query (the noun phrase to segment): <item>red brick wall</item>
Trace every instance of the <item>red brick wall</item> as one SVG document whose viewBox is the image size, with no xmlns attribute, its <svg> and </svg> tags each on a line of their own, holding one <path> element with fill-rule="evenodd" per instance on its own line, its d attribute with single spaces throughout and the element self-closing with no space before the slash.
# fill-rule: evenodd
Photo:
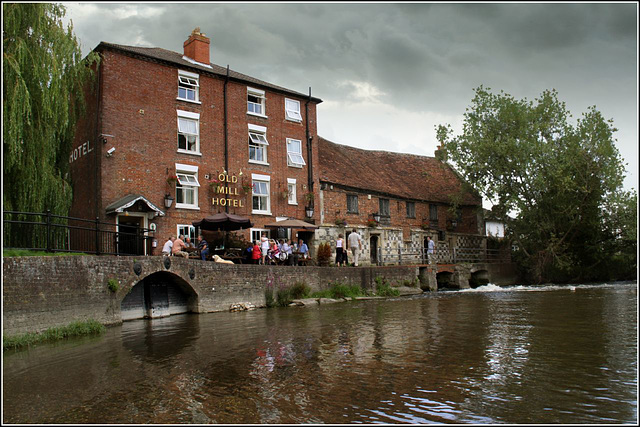
<svg viewBox="0 0 640 427">
<path fill-rule="evenodd" d="M 204 174 L 217 177 L 224 169 L 224 79 L 200 72 L 199 104 L 177 100 L 177 83 L 178 67 L 133 57 L 107 49 L 103 51 L 101 90 L 101 113 L 97 134 L 108 134 L 107 144 L 100 144 L 98 155 L 101 182 L 99 189 L 101 219 L 116 221 L 113 216 L 105 217 L 103 208 L 129 194 L 141 194 L 167 214 L 153 220 L 157 225 L 158 252 L 168 236 L 176 233 L 176 224 L 189 224 L 226 208 L 211 205 L 212 194 Z M 231 81 L 228 85 L 228 155 L 229 173 L 237 176 L 241 169 L 247 182 L 251 183 L 251 172 L 271 176 L 271 216 L 251 215 L 251 195 L 242 197 L 244 208 L 229 208 L 229 212 L 251 216 L 256 228 L 275 221 L 275 216 L 289 216 L 303 219 L 309 162 L 306 148 L 305 99 L 292 97 L 300 101 L 303 123 L 295 123 L 285 120 L 285 95 L 266 89 L 266 119 L 247 114 L 247 87 L 254 85 Z M 170 193 L 175 199 L 175 185 L 170 187 L 166 182 L 167 174 L 175 174 L 175 162 L 199 167 L 198 178 L 201 185 L 198 194 L 199 210 L 177 209 L 174 203 L 170 209 L 164 208 L 164 193 Z M 177 153 L 177 109 L 200 114 L 200 156 Z M 73 167 L 76 196 L 74 202 L 75 212 L 84 217 L 95 218 L 93 212 L 80 206 L 88 206 L 94 193 L 92 183 L 93 167 Z M 248 163 L 248 123 L 267 127 L 269 167 Z M 307 167 L 300 169 L 287 166 L 286 137 L 301 140 L 303 154 Z M 287 189 L 287 178 L 296 178 L 298 190 L 298 205 L 288 205 L 287 201 L 278 195 Z M 316 104 L 309 103 L 309 132 L 317 142 Z M 88 114 L 77 141 L 82 141 L 95 119 L 93 113 Z M 106 150 L 112 147 L 116 149 L 112 157 L 106 157 Z M 95 111 L 97 99 L 90 99 L 91 109 Z M 317 162 L 318 154 L 314 144 L 313 157 Z M 314 180 L 317 184 L 317 174 L 314 168 Z"/>
</svg>

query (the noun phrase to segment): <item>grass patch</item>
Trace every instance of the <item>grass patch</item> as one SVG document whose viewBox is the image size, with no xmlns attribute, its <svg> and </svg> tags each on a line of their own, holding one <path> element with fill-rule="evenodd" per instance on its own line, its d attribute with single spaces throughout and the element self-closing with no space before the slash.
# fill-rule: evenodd
<svg viewBox="0 0 640 427">
<path fill-rule="evenodd" d="M 94 320 L 78 321 L 65 326 L 50 328 L 40 333 L 27 333 L 19 335 L 7 336 L 3 336 L 3 351 L 14 349 L 18 349 L 31 346 L 42 343 L 56 341 L 70 337 L 87 335 L 100 334 L 106 330 L 105 326 Z"/>
<path fill-rule="evenodd" d="M 391 296 L 399 296 L 400 294 L 398 289 L 394 288 L 382 277 L 379 276 L 375 278 L 376 286 L 376 296 L 382 296 L 386 297 Z"/>
<path fill-rule="evenodd" d="M 3 252 L 3 257 L 9 257 L 32 256 L 78 256 L 87 255 L 86 253 L 64 252 L 51 252 L 41 251 L 22 249 L 4 249 Z"/>
<path fill-rule="evenodd" d="M 321 291 L 315 292 L 310 296 L 313 298 L 330 298 L 334 299 L 349 298 L 353 299 L 353 298 L 361 296 L 367 296 L 367 293 L 358 285 L 349 285 L 338 282 L 330 283 L 330 287 Z"/>
</svg>

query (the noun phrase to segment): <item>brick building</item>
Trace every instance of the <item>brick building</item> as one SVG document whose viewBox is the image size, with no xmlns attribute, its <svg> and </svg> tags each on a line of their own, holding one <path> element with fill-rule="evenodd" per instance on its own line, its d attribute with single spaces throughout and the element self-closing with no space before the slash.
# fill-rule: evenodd
<svg viewBox="0 0 640 427">
<path fill-rule="evenodd" d="M 426 243 L 426 237 L 430 236 L 436 243 L 441 253 L 450 248 L 476 248 L 484 246 L 482 208 L 482 200 L 480 196 L 464 188 L 461 180 L 447 164 L 434 157 L 359 149 L 334 143 L 320 137 L 318 143 L 320 192 L 319 196 L 321 229 L 317 233 L 320 241 L 334 241 L 339 233 L 347 236 L 354 227 L 364 240 L 364 262 L 397 263 L 401 258 L 405 261 L 421 261 Z M 452 201 L 458 199 L 457 209 L 452 213 Z"/>
<path fill-rule="evenodd" d="M 182 233 L 194 237 L 193 222 L 211 214 L 224 211 L 250 217 L 255 225 L 252 233 L 254 237 L 270 222 L 282 217 L 305 218 L 305 207 L 314 202 L 313 189 L 318 177 L 312 166 L 318 155 L 317 146 L 316 107 L 320 99 L 268 83 L 210 63 L 210 40 L 196 28 L 185 43 L 183 54 L 162 49 L 124 46 L 102 42 L 95 49 L 101 56 L 96 82 L 87 92 L 88 110 L 78 129 L 74 149 L 70 157 L 74 195 L 71 216 L 115 222 L 120 230 L 135 227 L 155 229 L 156 249 L 144 249 L 145 253 L 157 254 L 168 236 Z"/>
<path fill-rule="evenodd" d="M 291 231 L 264 227 L 269 223 L 288 218 L 303 219 L 321 226 L 317 231 L 301 234 L 313 251 L 321 241 L 334 241 L 338 233 L 346 229 L 335 220 L 347 221 L 349 231 L 355 225 L 365 240 L 365 251 L 375 254 L 378 248 L 390 251 L 419 252 L 428 233 L 443 245 L 480 245 L 476 238 L 484 226 L 477 213 L 481 203 L 480 196 L 462 191 L 461 181 L 445 163 L 431 157 L 362 150 L 339 145 L 317 137 L 316 109 L 321 99 L 272 84 L 210 63 L 211 41 L 196 28 L 184 43 L 183 54 L 162 49 L 125 46 L 102 42 L 94 49 L 102 56 L 95 83 L 87 90 L 88 110 L 80 124 L 70 158 L 74 195 L 71 216 L 114 223 L 117 230 L 124 231 L 137 227 L 148 229 L 156 245 L 139 249 L 140 254 L 159 254 L 162 244 L 171 235 L 184 234 L 195 238 L 194 222 L 217 212 L 227 212 L 250 217 L 255 227 L 243 232 L 244 237 L 254 239 L 265 231 L 278 238 Z M 448 213 L 453 194 L 461 196 L 460 210 L 454 218 Z M 382 216 L 374 228 L 366 225 L 374 212 Z M 309 217 L 306 207 L 315 207 Z"/>
</svg>

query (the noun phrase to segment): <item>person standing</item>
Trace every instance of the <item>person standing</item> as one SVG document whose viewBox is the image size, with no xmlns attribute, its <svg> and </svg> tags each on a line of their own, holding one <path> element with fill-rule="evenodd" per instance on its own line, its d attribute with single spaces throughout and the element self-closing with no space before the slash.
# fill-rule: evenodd
<svg viewBox="0 0 640 427">
<path fill-rule="evenodd" d="M 305 261 L 309 258 L 309 251 L 308 247 L 305 242 L 301 239 L 299 241 L 298 247 L 298 251 L 300 254 L 300 258 Z"/>
<path fill-rule="evenodd" d="M 202 260 L 206 260 L 207 256 L 209 255 L 209 251 L 208 244 L 206 240 L 204 240 L 202 235 L 198 235 L 198 249 Z"/>
<path fill-rule="evenodd" d="M 358 233 L 357 233 L 355 227 L 348 237 L 348 249 L 350 249 L 353 256 L 353 264 L 356 268 L 358 265 L 359 253 L 362 249 L 362 240 Z"/>
<path fill-rule="evenodd" d="M 172 252 L 172 248 L 175 240 L 175 236 L 170 236 L 170 237 L 165 243 L 162 250 L 162 254 L 165 256 L 171 256 Z"/>
<path fill-rule="evenodd" d="M 258 240 L 256 240 L 253 247 L 251 256 L 253 265 L 254 264 L 259 264 L 261 257 L 262 257 L 261 248 Z"/>
<path fill-rule="evenodd" d="M 430 236 L 427 236 L 427 253 L 428 263 L 431 264 L 433 260 L 435 251 L 435 243 L 431 238 Z"/>
<path fill-rule="evenodd" d="M 183 240 L 185 236 L 181 235 L 180 235 L 178 239 L 177 239 L 173 242 L 172 253 L 173 256 L 181 256 L 185 258 L 189 258 L 189 254 L 185 251 L 182 249 L 186 248 L 186 246 Z"/>
<path fill-rule="evenodd" d="M 342 266 L 344 262 L 344 242 L 343 235 L 339 233 L 337 241 L 336 242 L 336 261 L 334 262 L 340 266 Z"/>
<path fill-rule="evenodd" d="M 266 263 L 266 258 L 269 248 L 269 241 L 266 235 L 266 233 L 263 233 L 261 239 L 261 264 L 265 265 Z"/>
</svg>

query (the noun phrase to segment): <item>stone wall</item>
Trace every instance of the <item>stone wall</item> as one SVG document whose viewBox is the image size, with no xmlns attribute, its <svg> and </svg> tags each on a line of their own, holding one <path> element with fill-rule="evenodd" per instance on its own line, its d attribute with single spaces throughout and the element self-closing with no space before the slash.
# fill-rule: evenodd
<svg viewBox="0 0 640 427">
<path fill-rule="evenodd" d="M 418 277 L 418 268 L 414 266 L 368 267 L 351 268 L 232 265 L 177 258 L 167 258 L 169 264 L 161 257 L 72 256 L 56 257 L 12 257 L 3 259 L 3 334 L 13 334 L 41 331 L 51 327 L 66 325 L 74 321 L 94 319 L 104 324 L 116 324 L 122 321 L 121 302 L 137 284 L 147 276 L 160 274 L 187 291 L 194 300 L 190 305 L 191 311 L 203 313 L 228 310 L 232 303 L 247 302 L 259 307 L 265 305 L 265 287 L 269 281 L 290 285 L 303 281 L 314 291 L 326 288 L 333 282 L 357 284 L 365 288 L 374 288 L 376 276 L 382 276 L 387 282 L 401 284 L 405 280 L 413 280 Z M 114 293 L 108 289 L 108 279 L 116 279 L 119 283 L 119 290 Z"/>
</svg>

